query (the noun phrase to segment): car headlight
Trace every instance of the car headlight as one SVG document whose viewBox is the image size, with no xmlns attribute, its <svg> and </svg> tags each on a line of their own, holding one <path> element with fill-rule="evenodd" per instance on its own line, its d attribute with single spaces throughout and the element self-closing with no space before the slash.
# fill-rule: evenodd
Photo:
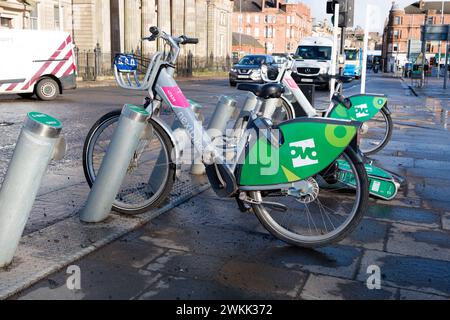
<svg viewBox="0 0 450 320">
<path fill-rule="evenodd" d="M 261 73 L 262 72 L 258 69 L 259 70 L 253 70 L 252 73 L 254 75 L 260 75 Z"/>
<path fill-rule="evenodd" d="M 320 72 L 318 73 L 323 74 L 328 74 L 328 70 L 324 69 L 320 69 Z"/>
<path fill-rule="evenodd" d="M 232 67 L 230 71 L 233 72 L 237 72 L 237 69 L 233 68 Z"/>
</svg>

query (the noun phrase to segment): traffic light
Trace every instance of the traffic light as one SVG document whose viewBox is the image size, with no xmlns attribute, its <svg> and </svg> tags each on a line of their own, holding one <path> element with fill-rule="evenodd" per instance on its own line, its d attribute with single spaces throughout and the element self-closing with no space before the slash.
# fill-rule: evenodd
<svg viewBox="0 0 450 320">
<path fill-rule="evenodd" d="M 339 3 L 339 17 L 338 24 L 340 28 L 349 27 L 353 27 L 354 23 L 354 0 L 332 0 L 327 2 L 327 14 L 332 14 L 332 21 L 334 25 L 334 20 L 336 15 L 335 10 L 335 5 Z"/>
</svg>

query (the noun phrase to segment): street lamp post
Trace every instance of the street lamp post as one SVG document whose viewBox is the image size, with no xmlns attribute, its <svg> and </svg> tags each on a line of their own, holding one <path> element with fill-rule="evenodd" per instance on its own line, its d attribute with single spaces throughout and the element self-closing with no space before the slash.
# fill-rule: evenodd
<svg viewBox="0 0 450 320">
<path fill-rule="evenodd" d="M 238 32 L 239 30 L 239 51 L 238 55 L 239 57 L 242 51 L 242 40 L 243 24 L 242 7 L 242 0 L 240 0 L 240 12 L 238 21 L 239 25 Z"/>
<path fill-rule="evenodd" d="M 440 76 L 440 67 L 441 55 L 442 49 L 441 51 L 442 46 L 442 42 L 440 40 L 438 45 L 439 49 L 438 60 L 438 69 L 437 76 L 438 80 Z M 443 26 L 444 22 L 444 0 L 442 0 L 441 17 L 441 23 Z"/>
</svg>

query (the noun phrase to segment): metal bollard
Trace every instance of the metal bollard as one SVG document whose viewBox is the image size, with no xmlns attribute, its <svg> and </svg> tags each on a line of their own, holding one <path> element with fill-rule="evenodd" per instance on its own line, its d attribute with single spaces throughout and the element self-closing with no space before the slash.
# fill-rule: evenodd
<svg viewBox="0 0 450 320">
<path fill-rule="evenodd" d="M 221 96 L 218 102 L 215 110 L 210 121 L 208 126 L 207 131 L 212 141 L 220 137 L 225 133 L 227 124 L 235 112 L 236 110 L 236 101 L 229 97 L 225 96 Z M 205 173 L 205 168 L 201 160 L 201 155 L 197 155 L 194 160 L 195 161 L 191 169 L 192 174 L 197 175 L 201 175 Z"/>
<path fill-rule="evenodd" d="M 11 263 L 26 224 L 43 177 L 49 163 L 52 159 L 59 160 L 65 155 L 65 144 L 64 140 L 59 138 L 62 126 L 60 121 L 45 114 L 36 112 L 32 112 L 27 115 L 26 120 L 21 132 L 0 192 L 0 267 L 5 267 Z"/>
<path fill-rule="evenodd" d="M 125 105 L 122 110 L 118 125 L 115 131 L 105 156 L 100 167 L 98 174 L 88 198 L 86 205 L 80 214 L 80 220 L 86 222 L 100 222 L 106 219 L 111 209 L 116 196 L 125 177 L 131 160 L 146 126 L 146 119 L 151 115 L 146 111 L 139 107 L 131 105 Z"/>
<path fill-rule="evenodd" d="M 213 140 L 221 136 L 225 133 L 226 127 L 228 122 L 231 118 L 236 110 L 236 101 L 229 97 L 225 96 L 221 96 L 218 102 L 215 110 L 209 123 L 207 130 L 212 140 Z"/>
<path fill-rule="evenodd" d="M 244 123 L 244 117 L 257 108 L 259 101 L 257 97 L 253 93 L 249 92 L 247 95 L 246 99 L 238 117 L 234 125 L 233 130 L 232 138 L 236 139 L 240 137 L 242 133 L 245 128 L 243 127 Z"/>
</svg>

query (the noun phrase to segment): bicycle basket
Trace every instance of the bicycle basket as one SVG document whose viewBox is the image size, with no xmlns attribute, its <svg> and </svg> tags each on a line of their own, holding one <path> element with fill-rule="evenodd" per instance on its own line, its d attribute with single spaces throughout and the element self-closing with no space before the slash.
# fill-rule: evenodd
<svg viewBox="0 0 450 320">
<path fill-rule="evenodd" d="M 123 73 L 131 72 L 135 72 L 137 69 L 137 65 L 138 67 L 137 61 L 134 56 L 135 55 L 127 54 L 117 54 L 115 57 L 114 64 L 119 72 L 125 72 Z"/>
<path fill-rule="evenodd" d="M 149 79 L 152 63 L 153 65 L 154 59 L 150 60 L 138 55 L 126 53 L 120 53 L 115 56 L 114 61 L 114 73 L 116 81 L 120 87 L 127 89 L 134 90 L 147 90 L 150 84 Z"/>
</svg>

